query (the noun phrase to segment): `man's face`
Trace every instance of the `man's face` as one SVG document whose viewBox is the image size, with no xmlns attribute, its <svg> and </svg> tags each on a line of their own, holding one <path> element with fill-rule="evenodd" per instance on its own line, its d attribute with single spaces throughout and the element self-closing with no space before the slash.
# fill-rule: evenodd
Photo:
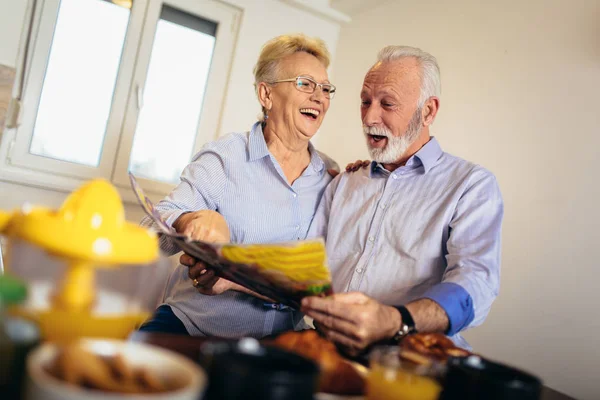
<svg viewBox="0 0 600 400">
<path fill-rule="evenodd" d="M 419 66 L 414 58 L 406 58 L 396 61 L 376 64 L 366 75 L 361 94 L 361 116 L 369 150 L 374 160 L 383 163 L 393 163 L 400 159 L 406 151 L 419 136 L 422 128 L 421 117 L 421 109 L 417 109 L 418 101 L 420 94 L 420 85 Z"/>
</svg>

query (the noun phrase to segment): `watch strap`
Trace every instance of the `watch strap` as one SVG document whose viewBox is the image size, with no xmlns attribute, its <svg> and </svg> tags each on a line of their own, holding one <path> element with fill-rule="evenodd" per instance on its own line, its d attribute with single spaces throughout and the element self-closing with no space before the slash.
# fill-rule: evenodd
<svg viewBox="0 0 600 400">
<path fill-rule="evenodd" d="M 401 316 L 401 324 L 399 330 L 393 338 L 393 342 L 398 342 L 404 337 L 410 334 L 418 332 L 416 330 L 414 319 L 408 310 L 405 306 L 394 306 L 399 312 Z"/>
</svg>

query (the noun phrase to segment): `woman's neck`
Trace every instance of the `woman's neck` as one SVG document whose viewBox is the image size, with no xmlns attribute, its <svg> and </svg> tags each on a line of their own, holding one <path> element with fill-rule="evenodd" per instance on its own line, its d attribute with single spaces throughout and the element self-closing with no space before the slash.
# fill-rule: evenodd
<svg viewBox="0 0 600 400">
<path fill-rule="evenodd" d="M 293 137 L 289 134 L 282 134 L 282 130 L 278 129 L 271 123 L 264 127 L 263 132 L 268 149 L 280 165 L 290 184 L 298 178 L 306 168 L 310 162 L 310 153 L 308 149 L 308 145 L 309 141 Z"/>
</svg>

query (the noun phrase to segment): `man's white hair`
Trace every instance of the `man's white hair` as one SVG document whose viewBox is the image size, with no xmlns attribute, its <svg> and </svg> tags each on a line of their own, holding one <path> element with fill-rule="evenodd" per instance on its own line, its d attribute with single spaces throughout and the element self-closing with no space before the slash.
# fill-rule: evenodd
<svg viewBox="0 0 600 400">
<path fill-rule="evenodd" d="M 390 45 L 382 49 L 378 55 L 378 61 L 384 63 L 411 57 L 415 58 L 421 67 L 421 84 L 420 95 L 416 109 L 420 109 L 429 98 L 433 96 L 439 97 L 441 93 L 441 82 L 439 66 L 435 57 L 428 53 L 418 48 L 408 46 Z"/>
</svg>

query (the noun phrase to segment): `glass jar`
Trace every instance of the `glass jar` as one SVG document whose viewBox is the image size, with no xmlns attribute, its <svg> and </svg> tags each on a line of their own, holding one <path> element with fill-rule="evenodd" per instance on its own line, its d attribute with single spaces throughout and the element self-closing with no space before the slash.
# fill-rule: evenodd
<svg viewBox="0 0 600 400">
<path fill-rule="evenodd" d="M 416 364 L 405 359 L 402 355 L 402 350 L 397 346 L 382 346 L 374 349 L 369 355 L 370 365 L 370 370 L 367 380 L 367 400 L 437 400 L 442 388 L 439 380 L 443 374 L 444 368 L 441 364 L 431 362 L 426 365 Z"/>
</svg>

